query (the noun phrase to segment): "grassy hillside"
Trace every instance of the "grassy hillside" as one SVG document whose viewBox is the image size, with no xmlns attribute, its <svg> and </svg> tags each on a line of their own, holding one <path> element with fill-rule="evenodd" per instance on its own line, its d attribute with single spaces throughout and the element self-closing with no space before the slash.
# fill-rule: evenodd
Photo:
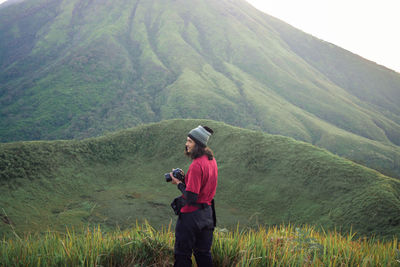
<svg viewBox="0 0 400 267">
<path fill-rule="evenodd" d="M 394 121 L 400 123 L 400 108 L 398 104 L 400 101 L 400 74 L 388 69 L 375 63 L 362 58 L 361 57 L 332 44 L 303 33 L 283 22 L 268 16 L 263 16 L 267 23 L 275 28 L 293 51 L 336 84 L 361 100 L 359 104 L 364 106 L 367 110 L 373 107 Z M 400 137 L 393 136 L 391 140 L 395 143 L 399 144 Z M 385 130 L 390 133 L 390 126 Z"/>
<path fill-rule="evenodd" d="M 244 1 L 212 0 L 175 1 L 169 0 L 116 0 L 111 2 L 74 0 L 30 0 L 2 8 L 0 14 L 0 141 L 88 138 L 145 123 L 177 118 L 203 118 L 226 122 L 232 125 L 288 136 L 326 148 L 333 152 L 378 170 L 390 176 L 400 177 L 400 148 L 399 95 L 400 81 L 399 74 L 366 61 L 332 45 L 328 45 L 305 34 L 256 10 Z"/>
<path fill-rule="evenodd" d="M 102 224 L 103 229 L 113 228 L 117 225 L 124 228 L 146 219 L 154 226 L 166 225 L 175 219 L 169 204 L 179 193 L 176 187 L 165 182 L 164 173 L 178 166 L 186 170 L 191 162 L 183 155 L 183 148 L 187 132 L 200 124 L 207 124 L 216 131 L 209 144 L 215 153 L 219 167 L 219 184 L 216 198 L 219 227 L 235 227 L 239 221 L 241 226 L 252 226 L 262 224 L 274 225 L 284 223 L 321 225 L 325 228 L 349 231 L 351 227 L 360 235 L 377 235 L 381 237 L 400 236 L 400 182 L 311 145 L 281 136 L 276 136 L 229 126 L 220 122 L 196 120 L 172 120 L 153 124 L 140 126 L 101 137 L 75 141 L 41 141 L 0 144 L 0 210 L 2 221 L 0 225 L 1 233 L 9 235 L 13 228 L 17 231 L 42 231 L 48 229 L 63 230 L 65 226 L 92 225 Z"/>
<path fill-rule="evenodd" d="M 222 267 L 231 266 L 305 266 L 370 266 L 397 266 L 400 259 L 400 243 L 395 239 L 384 242 L 378 242 L 372 239 L 353 240 L 354 236 L 350 233 L 343 236 L 334 231 L 320 232 L 309 226 L 300 227 L 286 226 L 281 225 L 267 228 L 263 227 L 230 232 L 225 229 L 216 229 L 211 250 L 213 257 L 213 265 Z M 84 229 L 83 233 L 77 233 L 72 229 L 68 229 L 66 234 L 49 231 L 43 234 L 27 235 L 20 239 L 3 239 L 0 245 L 0 265 L 5 266 L 19 265 L 36 267 L 41 266 L 133 266 L 173 266 L 174 231 L 170 226 L 158 231 L 153 228 L 148 224 L 144 224 L 122 231 L 118 229 L 104 233 L 100 227 Z"/>
</svg>

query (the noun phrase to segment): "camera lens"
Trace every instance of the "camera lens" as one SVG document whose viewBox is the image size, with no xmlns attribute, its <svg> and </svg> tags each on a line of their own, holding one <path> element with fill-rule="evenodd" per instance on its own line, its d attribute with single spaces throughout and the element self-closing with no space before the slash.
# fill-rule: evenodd
<svg viewBox="0 0 400 267">
<path fill-rule="evenodd" d="M 171 175 L 170 177 L 170 173 L 165 173 L 165 176 L 166 182 L 171 182 L 172 180 Z"/>
</svg>

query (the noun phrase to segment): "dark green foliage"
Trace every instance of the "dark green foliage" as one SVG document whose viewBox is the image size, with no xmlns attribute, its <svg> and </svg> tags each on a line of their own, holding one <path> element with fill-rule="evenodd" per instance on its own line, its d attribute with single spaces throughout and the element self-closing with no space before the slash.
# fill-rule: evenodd
<svg viewBox="0 0 400 267">
<path fill-rule="evenodd" d="M 29 0 L 0 9 L 0 141 L 67 139 L 81 139 L 164 119 L 185 118 L 211 119 L 242 127 L 288 136 L 320 146 L 332 152 L 373 168 L 390 176 L 400 177 L 400 109 L 400 78 L 399 74 L 314 38 L 254 9 L 244 1 L 212 0 L 145 0 L 86 1 L 80 0 Z"/>
<path fill-rule="evenodd" d="M 276 225 L 284 223 L 321 225 L 326 229 L 336 228 L 347 232 L 351 229 L 361 235 L 376 235 L 380 237 L 400 236 L 400 180 L 387 177 L 375 171 L 334 155 L 320 148 L 282 136 L 275 136 L 255 131 L 232 127 L 219 122 L 199 120 L 170 120 L 159 123 L 140 126 L 101 137 L 75 141 L 45 141 L 8 143 L 0 145 L 0 168 L 1 172 L 0 203 L 0 212 L 10 220 L 13 224 L 0 223 L 2 234 L 11 234 L 12 226 L 18 232 L 52 229 L 63 230 L 64 226 L 93 225 L 102 224 L 104 229 L 117 225 L 124 228 L 146 219 L 155 226 L 167 225 L 176 218 L 169 205 L 173 198 L 180 194 L 176 187 L 166 183 L 163 174 L 177 167 L 187 170 L 190 160 L 183 155 L 183 147 L 188 131 L 200 124 L 210 126 L 215 132 L 210 141 L 210 146 L 214 151 L 219 167 L 219 182 L 216 200 L 220 227 L 234 227 L 239 221 L 241 226 L 253 226 L 261 224 Z"/>
</svg>

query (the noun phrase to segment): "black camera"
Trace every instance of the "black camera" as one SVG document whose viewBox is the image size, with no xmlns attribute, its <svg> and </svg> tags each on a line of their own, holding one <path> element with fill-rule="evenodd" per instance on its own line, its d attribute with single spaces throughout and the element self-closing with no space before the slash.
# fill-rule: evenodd
<svg viewBox="0 0 400 267">
<path fill-rule="evenodd" d="M 173 176 L 183 182 L 184 182 L 184 175 L 182 170 L 178 168 L 174 169 L 172 171 Z M 170 177 L 170 173 L 165 173 L 165 176 L 166 182 L 171 182 L 172 180 L 171 175 Z"/>
</svg>

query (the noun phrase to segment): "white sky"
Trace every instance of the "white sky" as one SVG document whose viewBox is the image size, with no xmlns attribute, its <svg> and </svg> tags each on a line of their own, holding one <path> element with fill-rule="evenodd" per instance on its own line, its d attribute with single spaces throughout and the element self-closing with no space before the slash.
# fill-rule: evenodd
<svg viewBox="0 0 400 267">
<path fill-rule="evenodd" d="M 278 18 L 295 27 L 318 38 L 327 41 L 377 63 L 385 66 L 400 73 L 400 0 L 282 0 L 246 0 L 251 4 L 260 10 L 268 14 Z"/>
<path fill-rule="evenodd" d="M 261 11 L 278 18 L 299 29 L 316 37 L 334 44 L 370 60 L 394 70 L 400 72 L 400 0 L 246 0 Z M 7 0 L 0 0 L 0 4 L 6 1 Z"/>
</svg>

